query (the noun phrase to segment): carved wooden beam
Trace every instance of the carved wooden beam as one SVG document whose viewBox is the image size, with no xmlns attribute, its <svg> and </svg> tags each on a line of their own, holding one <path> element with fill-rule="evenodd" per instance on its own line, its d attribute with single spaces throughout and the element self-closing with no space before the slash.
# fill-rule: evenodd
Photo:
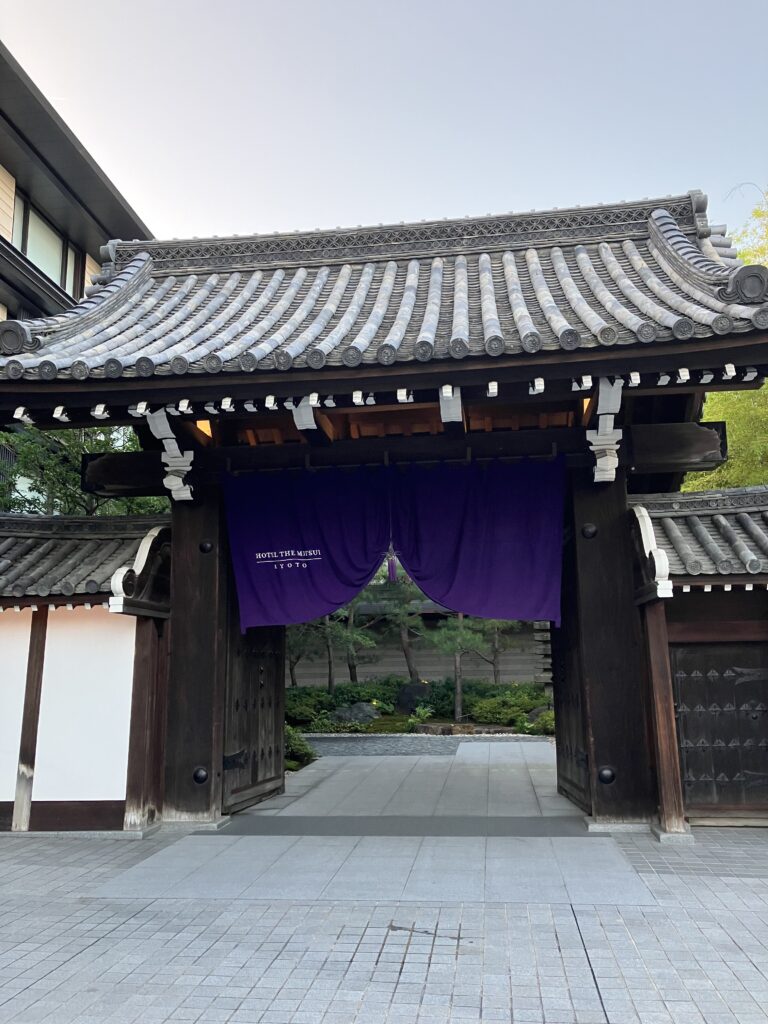
<svg viewBox="0 0 768 1024">
<path fill-rule="evenodd" d="M 267 469 L 300 468 L 309 464 L 315 468 L 391 462 L 460 461 L 471 459 L 545 457 L 562 454 L 570 468 L 594 466 L 594 459 L 581 428 L 555 427 L 545 429 L 481 431 L 450 437 L 444 434 L 365 438 L 357 440 L 337 440 L 334 444 L 311 449 L 300 443 L 210 448 L 197 452 L 191 474 L 193 483 L 217 484 L 221 471 L 250 472 Z M 721 464 L 727 451 L 723 424 L 684 424 L 676 423 L 625 427 L 628 442 L 618 452 L 619 463 L 638 474 L 653 472 L 658 465 L 666 472 L 682 473 Z M 166 493 L 163 486 L 164 470 L 160 452 L 102 453 L 84 456 L 81 475 L 83 490 L 103 496 L 161 495 Z"/>
</svg>

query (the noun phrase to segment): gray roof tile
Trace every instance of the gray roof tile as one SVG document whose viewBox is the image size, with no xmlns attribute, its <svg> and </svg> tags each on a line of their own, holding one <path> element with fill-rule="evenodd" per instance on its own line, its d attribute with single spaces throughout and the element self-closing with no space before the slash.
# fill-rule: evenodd
<svg viewBox="0 0 768 1024">
<path fill-rule="evenodd" d="M 657 547 L 665 551 L 668 557 L 671 576 L 715 576 L 740 577 L 746 582 L 757 574 L 768 574 L 768 485 L 717 491 L 663 494 L 632 495 L 629 500 L 632 505 L 645 508 L 650 517 Z"/>
<path fill-rule="evenodd" d="M 253 372 L 410 361 L 562 350 L 696 337 L 768 328 L 768 269 L 742 266 L 733 259 L 729 240 L 709 229 L 700 192 L 666 200 L 496 217 L 312 233 L 161 242 L 111 242 L 106 248 L 102 278 L 109 282 L 69 313 L 43 320 L 0 324 L 0 377 L 53 380 Z"/>
<path fill-rule="evenodd" d="M 112 574 L 123 565 L 131 565 L 142 540 L 153 527 L 170 525 L 170 517 L 54 517 L 11 515 L 0 515 L 0 599 L 42 598 L 49 599 L 79 595 L 109 594 Z"/>
</svg>

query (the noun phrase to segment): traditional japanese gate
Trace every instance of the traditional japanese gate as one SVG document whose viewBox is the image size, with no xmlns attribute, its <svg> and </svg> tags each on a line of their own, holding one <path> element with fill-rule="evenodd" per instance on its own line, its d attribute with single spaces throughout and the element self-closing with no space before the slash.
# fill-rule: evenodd
<svg viewBox="0 0 768 1024">
<path fill-rule="evenodd" d="M 267 237 L 108 244 L 94 294 L 72 312 L 52 320 L 0 323 L 0 421 L 56 428 L 100 422 L 135 426 L 142 452 L 89 457 L 83 468 L 83 487 L 102 496 L 168 494 L 173 498 L 170 641 L 163 816 L 168 820 L 209 821 L 280 787 L 280 641 L 277 633 L 240 637 L 233 623 L 230 569 L 221 493 L 223 474 L 258 474 L 264 503 L 275 473 L 295 469 L 488 460 L 564 459 L 568 478 L 563 626 L 554 643 L 560 789 L 600 820 L 661 821 L 667 829 L 685 828 L 678 802 L 671 682 L 658 602 L 639 613 L 627 493 L 674 490 L 685 471 L 718 466 L 727 454 L 723 425 L 698 423 L 705 390 L 758 386 L 768 368 L 768 269 L 735 263 L 729 244 L 706 222 L 706 196 L 691 194 L 590 209 Z"/>
</svg>

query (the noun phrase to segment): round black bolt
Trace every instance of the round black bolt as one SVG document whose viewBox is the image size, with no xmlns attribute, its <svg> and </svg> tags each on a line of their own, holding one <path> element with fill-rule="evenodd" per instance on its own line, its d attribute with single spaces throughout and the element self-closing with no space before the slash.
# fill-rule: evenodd
<svg viewBox="0 0 768 1024">
<path fill-rule="evenodd" d="M 582 527 L 581 531 L 582 535 L 585 539 L 592 539 L 596 536 L 598 531 L 596 525 L 592 523 L 585 523 Z"/>
<path fill-rule="evenodd" d="M 199 547 L 200 552 L 204 554 L 208 554 L 212 551 L 214 546 L 212 542 L 207 540 L 200 542 Z"/>
<path fill-rule="evenodd" d="M 607 785 L 612 784 L 615 780 L 615 773 L 614 769 L 608 766 L 603 766 L 598 771 L 598 780 L 603 784 Z"/>
<path fill-rule="evenodd" d="M 193 770 L 192 777 L 194 782 L 199 785 L 204 785 L 208 780 L 209 775 L 208 771 L 205 767 L 199 766 Z"/>
</svg>

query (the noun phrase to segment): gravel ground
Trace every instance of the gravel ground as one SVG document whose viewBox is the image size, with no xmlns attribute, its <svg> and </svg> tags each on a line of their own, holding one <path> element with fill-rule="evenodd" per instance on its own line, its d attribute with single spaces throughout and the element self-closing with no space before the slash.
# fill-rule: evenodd
<svg viewBox="0 0 768 1024">
<path fill-rule="evenodd" d="M 427 755 L 443 756 L 456 753 L 460 744 L 476 742 L 505 743 L 538 742 L 555 743 L 552 737 L 509 734 L 490 734 L 445 736 L 425 734 L 366 734 L 352 733 L 318 734 L 306 733 L 305 737 L 319 755 L 338 756 Z"/>
</svg>

